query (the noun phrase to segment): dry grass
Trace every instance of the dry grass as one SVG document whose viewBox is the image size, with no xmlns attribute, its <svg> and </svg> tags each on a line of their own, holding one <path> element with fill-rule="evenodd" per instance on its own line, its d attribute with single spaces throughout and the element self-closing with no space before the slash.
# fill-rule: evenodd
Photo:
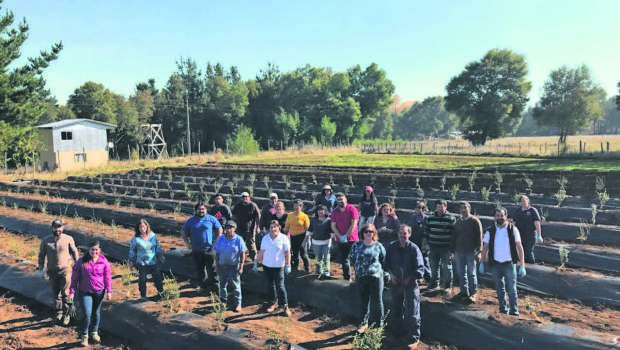
<svg viewBox="0 0 620 350">
<path fill-rule="evenodd" d="M 16 257 L 32 262 L 33 264 L 37 264 L 38 254 L 41 240 L 36 237 L 22 237 L 19 239 L 14 239 L 19 236 L 4 230 L 0 230 L 0 251 L 7 252 Z"/>
</svg>

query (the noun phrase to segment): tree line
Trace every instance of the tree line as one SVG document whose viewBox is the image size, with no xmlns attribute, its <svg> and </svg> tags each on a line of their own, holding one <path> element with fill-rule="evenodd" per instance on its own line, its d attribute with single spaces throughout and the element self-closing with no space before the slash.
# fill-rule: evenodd
<svg viewBox="0 0 620 350">
<path fill-rule="evenodd" d="M 188 153 L 187 134 L 189 119 L 190 149 L 205 151 L 215 148 L 242 151 L 284 147 L 301 143 L 347 143 L 364 138 L 407 139 L 462 133 L 463 137 L 475 145 L 508 135 L 558 135 L 561 143 L 569 136 L 589 128 L 593 133 L 616 132 L 620 129 L 620 81 L 618 96 L 607 97 L 603 89 L 594 82 L 587 66 L 581 65 L 574 68 L 563 66 L 551 72 L 544 84 L 541 99 L 532 106 L 528 97 L 533 83 L 527 79 L 528 67 L 524 56 L 511 50 L 491 49 L 479 60 L 470 63 L 446 85 L 446 96 L 431 96 L 404 107 L 394 94 L 395 88 L 385 71 L 374 63 L 365 67 L 355 65 L 343 71 L 308 65 L 289 71 L 281 71 L 275 64 L 268 64 L 253 79 L 243 80 L 236 66 L 225 67 L 220 63 L 205 62 L 203 68 L 192 58 L 183 58 L 176 62 L 176 69 L 160 87 L 153 79 L 137 83 L 134 92 L 127 98 L 113 92 L 98 82 L 88 81 L 75 89 L 65 104 L 59 102 L 46 87 L 43 72 L 62 50 L 61 41 L 19 67 L 14 63 L 20 56 L 20 49 L 29 34 L 25 19 L 14 26 L 15 18 L 9 10 L 0 19 L 0 124 L 0 154 L 6 166 L 30 163 L 38 147 L 36 125 L 71 118 L 92 119 L 117 124 L 111 135 L 117 157 L 125 158 L 143 141 L 138 127 L 146 123 L 161 124 L 170 154 Z"/>
</svg>

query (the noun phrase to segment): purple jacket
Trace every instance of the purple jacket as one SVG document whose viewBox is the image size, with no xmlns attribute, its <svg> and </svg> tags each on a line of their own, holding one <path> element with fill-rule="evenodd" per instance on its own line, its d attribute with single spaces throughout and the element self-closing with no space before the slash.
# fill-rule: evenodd
<svg viewBox="0 0 620 350">
<path fill-rule="evenodd" d="M 82 261 L 82 257 L 77 260 L 73 266 L 71 278 L 70 290 L 70 294 L 74 294 L 76 290 L 87 293 L 92 293 L 99 292 L 105 289 L 107 293 L 112 293 L 111 265 L 103 255 L 100 255 L 96 263 L 92 260 L 85 264 Z"/>
</svg>

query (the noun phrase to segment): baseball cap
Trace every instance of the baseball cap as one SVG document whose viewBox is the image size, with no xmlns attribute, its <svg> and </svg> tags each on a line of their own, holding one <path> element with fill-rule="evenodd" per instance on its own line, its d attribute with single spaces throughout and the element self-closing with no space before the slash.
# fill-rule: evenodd
<svg viewBox="0 0 620 350">
<path fill-rule="evenodd" d="M 61 220 L 57 219 L 56 219 L 54 220 L 53 220 L 51 224 L 52 228 L 61 227 L 63 226 L 63 224 Z"/>
<path fill-rule="evenodd" d="M 237 225 L 236 222 L 232 220 L 229 220 L 224 223 L 224 227 L 235 227 L 236 229 Z"/>
<path fill-rule="evenodd" d="M 269 194 L 269 198 L 276 198 L 277 200 L 278 196 L 277 193 L 274 192 Z"/>
<path fill-rule="evenodd" d="M 372 192 L 373 192 L 373 188 L 370 186 L 366 186 L 365 189 L 365 191 Z"/>
<path fill-rule="evenodd" d="M 250 197 L 249 193 L 247 192 L 242 192 L 240 196 L 243 197 Z"/>
<path fill-rule="evenodd" d="M 332 190 L 331 186 L 330 185 L 326 185 L 321 189 L 326 190 Z"/>
</svg>

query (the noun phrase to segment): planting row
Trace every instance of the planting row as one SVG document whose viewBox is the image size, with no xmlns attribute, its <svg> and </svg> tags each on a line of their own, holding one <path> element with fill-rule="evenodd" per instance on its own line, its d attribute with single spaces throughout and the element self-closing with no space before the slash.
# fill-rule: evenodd
<svg viewBox="0 0 620 350">
<path fill-rule="evenodd" d="M 465 308 L 440 301 L 426 300 L 422 303 L 423 327 L 423 335 L 460 347 L 474 347 L 482 349 L 492 349 L 509 346 L 519 346 L 524 343 L 533 348 L 560 346 L 565 349 L 590 349 L 614 346 L 614 339 L 604 330 L 597 331 L 592 329 L 576 328 L 564 323 L 560 329 L 552 319 L 563 321 L 565 315 L 556 314 L 556 310 L 569 310 L 581 315 L 593 314 L 592 318 L 584 323 L 591 325 L 594 318 L 609 317 L 612 327 L 610 332 L 614 332 L 612 320 L 618 317 L 617 311 L 601 309 L 595 312 L 586 307 L 561 302 L 550 299 L 539 299 L 533 296 L 525 296 L 525 309 L 530 308 L 532 312 L 522 320 L 500 315 L 492 311 L 496 306 L 483 303 L 475 308 Z M 287 282 L 290 298 L 312 306 L 317 305 L 322 309 L 338 310 L 343 314 L 355 317 L 359 314 L 357 296 L 352 285 L 342 281 L 328 281 L 318 282 L 300 278 L 288 278 Z M 32 220 L 21 220 L 17 218 L 2 217 L 2 225 L 13 227 L 40 236 L 48 234 L 49 228 L 47 223 L 37 223 Z M 168 253 L 168 267 L 176 274 L 181 275 L 193 272 L 191 258 Z M 244 289 L 261 293 L 264 289 L 261 276 L 246 269 L 244 276 Z M 121 255 L 115 258 L 125 258 L 128 246 L 102 238 L 102 247 L 107 255 L 114 257 L 116 251 L 122 251 Z M 574 294 L 588 295 L 583 286 L 591 284 L 581 279 L 575 286 Z M 541 279 L 547 283 L 563 284 L 561 274 L 554 278 L 553 273 Z M 79 231 L 66 230 L 79 242 L 89 238 Z M 530 274 L 545 274 L 545 267 L 531 267 Z M 594 289 L 611 289 L 619 287 L 614 285 L 598 286 L 589 286 Z M 492 300 L 493 291 L 484 289 L 479 292 Z M 125 249 L 114 249 L 119 244 Z M 496 322 L 488 322 L 489 318 L 493 318 Z M 571 336 L 565 336 L 567 331 Z"/>
</svg>

